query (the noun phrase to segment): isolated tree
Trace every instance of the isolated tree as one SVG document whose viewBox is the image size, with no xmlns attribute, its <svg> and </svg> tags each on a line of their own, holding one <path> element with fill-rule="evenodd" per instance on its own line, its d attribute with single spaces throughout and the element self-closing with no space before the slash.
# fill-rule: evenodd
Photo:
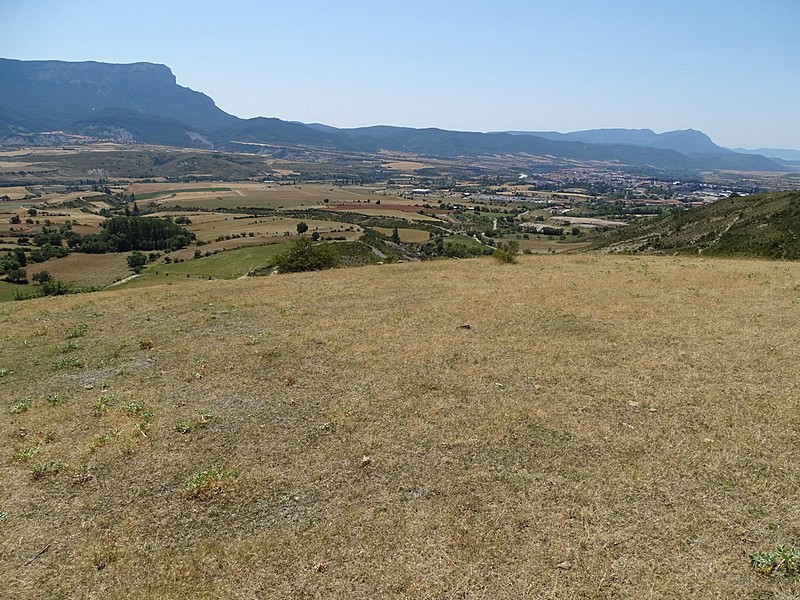
<svg viewBox="0 0 800 600">
<path fill-rule="evenodd" d="M 309 227 L 308 226 L 305 222 L 302 221 L 297 224 L 296 228 L 299 235 L 301 235 L 308 231 Z"/>
<path fill-rule="evenodd" d="M 142 269 L 148 262 L 147 255 L 140 251 L 132 251 L 127 257 L 127 263 L 130 269 L 136 273 L 140 273 Z"/>
<path fill-rule="evenodd" d="M 29 208 L 28 211 L 27 210 L 29 216 L 33 217 L 37 215 L 38 213 L 37 209 L 33 208 Z"/>
<path fill-rule="evenodd" d="M 52 279 L 52 275 L 48 271 L 44 270 L 33 274 L 32 280 L 41 284 Z"/>
<path fill-rule="evenodd" d="M 26 269 L 19 267 L 21 268 L 16 268 L 6 271 L 6 278 L 9 282 L 14 283 L 27 283 L 27 274 Z"/>
<path fill-rule="evenodd" d="M 393 230 L 391 237 L 391 241 L 395 243 L 400 243 L 400 239 L 398 229 L 397 227 L 394 227 Z"/>
<path fill-rule="evenodd" d="M 10 218 L 10 223 L 13 224 L 21 224 L 21 218 L 17 215 L 15 215 Z"/>
<path fill-rule="evenodd" d="M 315 241 L 319 240 L 320 236 L 319 232 L 315 231 L 314 231 L 311 236 L 312 241 Z"/>
</svg>

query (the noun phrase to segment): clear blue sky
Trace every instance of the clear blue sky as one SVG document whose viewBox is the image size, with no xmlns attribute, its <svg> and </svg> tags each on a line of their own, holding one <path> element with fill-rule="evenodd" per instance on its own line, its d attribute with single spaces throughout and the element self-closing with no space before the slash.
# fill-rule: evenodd
<svg viewBox="0 0 800 600">
<path fill-rule="evenodd" d="M 210 95 L 222 109 L 241 117 L 266 116 L 345 127 L 381 124 L 466 130 L 572 130 L 607 127 L 650 128 L 656 131 L 691 128 L 703 130 L 725 146 L 800 148 L 800 0 L 505 0 L 483 1 L 283 0 L 175 1 L 127 0 L 0 0 L 0 57 L 23 59 L 93 60 L 120 63 L 144 61 L 169 65 L 180 84 Z"/>
</svg>

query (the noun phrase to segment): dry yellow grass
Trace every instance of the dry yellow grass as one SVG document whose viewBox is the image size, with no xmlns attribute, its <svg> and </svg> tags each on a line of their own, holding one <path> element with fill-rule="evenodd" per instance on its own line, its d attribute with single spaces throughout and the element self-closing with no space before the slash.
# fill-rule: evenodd
<svg viewBox="0 0 800 600">
<path fill-rule="evenodd" d="M 242 233 L 268 237 L 284 235 L 287 231 L 291 235 L 297 235 L 297 225 L 301 222 L 305 222 L 309 228 L 309 232 L 316 231 L 326 235 L 332 232 L 342 232 L 348 228 L 353 232 L 360 232 L 361 228 L 355 225 L 333 221 L 278 217 L 236 218 L 232 214 L 218 213 L 207 213 L 188 216 L 193 223 L 186 228 L 196 234 L 199 240 L 211 241 L 222 235 L 242 234 Z"/>
<path fill-rule="evenodd" d="M 227 182 L 215 182 L 185 183 L 171 182 L 155 183 L 150 182 L 146 183 L 135 183 L 130 185 L 125 188 L 125 193 L 131 193 L 138 195 L 169 190 L 181 190 L 181 193 L 190 193 L 192 190 L 200 188 L 229 188 L 232 186 Z M 245 182 L 240 182 L 235 185 L 237 186 L 258 185 L 256 184 L 249 184 Z M 229 193 L 221 191 L 217 193 Z"/>
<path fill-rule="evenodd" d="M 18 200 L 24 198 L 29 193 L 26 187 L 22 186 L 12 186 L 0 188 L 0 196 L 9 196 L 13 200 Z M 1 163 L 6 165 L 9 163 Z M 0 207 L 2 207 L 1 203 Z"/>
<path fill-rule="evenodd" d="M 0 504 L 0 579 L 7 597 L 128 598 L 797 598 L 798 580 L 760 577 L 750 570 L 747 553 L 800 541 L 800 467 L 798 309 L 800 305 L 800 264 L 598 256 L 521 257 L 517 266 L 498 266 L 488 259 L 393 265 L 229 282 L 201 282 L 0 305 L 0 367 L 3 402 Z"/>
<path fill-rule="evenodd" d="M 414 170 L 429 168 L 431 167 L 431 165 L 415 161 L 394 161 L 380 165 L 384 168 L 401 171 Z"/>
<path fill-rule="evenodd" d="M 127 253 L 88 254 L 80 253 L 72 253 L 62 258 L 51 259 L 42 263 L 29 264 L 27 269 L 30 276 L 40 271 L 47 271 L 56 279 L 63 281 L 85 286 L 105 286 L 130 275 L 131 273 L 127 265 Z"/>
</svg>

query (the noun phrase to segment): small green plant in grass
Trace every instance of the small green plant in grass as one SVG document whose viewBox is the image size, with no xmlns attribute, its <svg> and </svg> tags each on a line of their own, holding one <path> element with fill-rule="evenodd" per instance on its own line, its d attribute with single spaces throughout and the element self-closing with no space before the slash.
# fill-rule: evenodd
<svg viewBox="0 0 800 600">
<path fill-rule="evenodd" d="M 81 323 L 74 326 L 72 330 L 70 330 L 67 337 L 71 339 L 75 338 L 82 337 L 86 334 L 88 328 L 86 324 Z"/>
<path fill-rule="evenodd" d="M 7 519 L 7 513 L 4 511 L 0 511 L 0 524 L 3 523 L 5 523 Z"/>
<path fill-rule="evenodd" d="M 185 434 L 191 432 L 196 429 L 200 429 L 204 428 L 212 421 L 213 417 L 209 412 L 199 411 L 197 417 L 186 419 L 180 419 L 176 420 L 173 426 L 174 431 Z"/>
<path fill-rule="evenodd" d="M 74 351 L 80 349 L 80 345 L 73 339 L 69 339 L 67 343 L 63 345 L 59 348 L 59 353 L 66 354 Z"/>
<path fill-rule="evenodd" d="M 91 448 L 93 450 L 98 447 L 104 446 L 114 441 L 119 440 L 122 434 L 121 430 L 117 428 L 109 431 L 104 434 L 97 436 L 93 442 Z"/>
<path fill-rule="evenodd" d="M 92 412 L 97 416 L 105 415 L 108 411 L 108 408 L 113 405 L 118 401 L 118 397 L 114 394 L 102 394 L 94 403 L 92 406 Z"/>
<path fill-rule="evenodd" d="M 149 428 L 153 415 L 153 411 L 146 407 L 142 401 L 131 401 L 122 408 L 123 412 L 129 416 L 138 420 L 138 421 L 134 426 L 135 430 L 139 432 L 146 437 L 146 434 Z"/>
<path fill-rule="evenodd" d="M 24 461 L 28 460 L 34 456 L 38 452 L 40 447 L 38 443 L 36 443 L 27 446 L 21 449 L 14 453 L 13 459 L 17 461 Z"/>
<path fill-rule="evenodd" d="M 179 419 L 174 422 L 173 428 L 175 432 L 182 433 L 190 433 L 193 429 L 191 421 Z"/>
<path fill-rule="evenodd" d="M 57 474 L 64 471 L 68 468 L 68 464 L 63 459 L 51 459 L 38 464 L 34 467 L 31 472 L 33 479 L 40 479 Z"/>
<path fill-rule="evenodd" d="M 47 402 L 52 406 L 56 406 L 59 404 L 65 403 L 68 401 L 68 397 L 65 395 L 57 392 L 50 394 L 47 398 Z"/>
<path fill-rule="evenodd" d="M 786 577 L 794 577 L 800 575 L 800 550 L 792 548 L 788 548 L 783 545 L 778 545 L 772 550 L 755 553 L 749 555 L 751 565 L 757 573 L 764 575 L 773 576 L 782 575 Z"/>
<path fill-rule="evenodd" d="M 213 467 L 203 470 L 197 473 L 186 482 L 183 489 L 185 494 L 191 498 L 203 500 L 211 499 L 221 493 L 232 484 L 239 474 L 238 471 L 229 471 Z"/>
<path fill-rule="evenodd" d="M 53 362 L 52 365 L 55 370 L 64 370 L 74 368 L 79 368 L 83 365 L 78 359 L 72 356 L 66 356 Z"/>
<path fill-rule="evenodd" d="M 13 372 L 8 369 L 4 368 L 0 368 L 0 378 L 3 378 L 9 375 L 13 374 Z"/>
<path fill-rule="evenodd" d="M 32 405 L 33 399 L 30 397 L 26 397 L 18 402 L 11 406 L 10 411 L 13 414 L 18 414 L 23 413 L 30 409 Z"/>
</svg>

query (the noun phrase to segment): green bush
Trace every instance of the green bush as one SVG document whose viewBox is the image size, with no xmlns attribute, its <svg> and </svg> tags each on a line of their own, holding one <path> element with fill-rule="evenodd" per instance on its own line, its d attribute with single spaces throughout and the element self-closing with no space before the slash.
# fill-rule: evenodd
<svg viewBox="0 0 800 600">
<path fill-rule="evenodd" d="M 147 263 L 147 256 L 141 251 L 136 250 L 127 255 L 127 261 L 128 267 L 136 273 L 140 273 L 143 268 Z"/>
<path fill-rule="evenodd" d="M 499 243 L 492 255 L 494 259 L 503 264 L 516 264 L 516 256 L 519 249 L 519 244 L 514 240 L 501 243 Z"/>
<path fill-rule="evenodd" d="M 303 238 L 294 241 L 290 248 L 278 255 L 275 260 L 279 273 L 311 271 L 327 269 L 336 267 L 339 261 L 337 253 L 330 244 L 315 244 L 307 238 Z"/>
</svg>

